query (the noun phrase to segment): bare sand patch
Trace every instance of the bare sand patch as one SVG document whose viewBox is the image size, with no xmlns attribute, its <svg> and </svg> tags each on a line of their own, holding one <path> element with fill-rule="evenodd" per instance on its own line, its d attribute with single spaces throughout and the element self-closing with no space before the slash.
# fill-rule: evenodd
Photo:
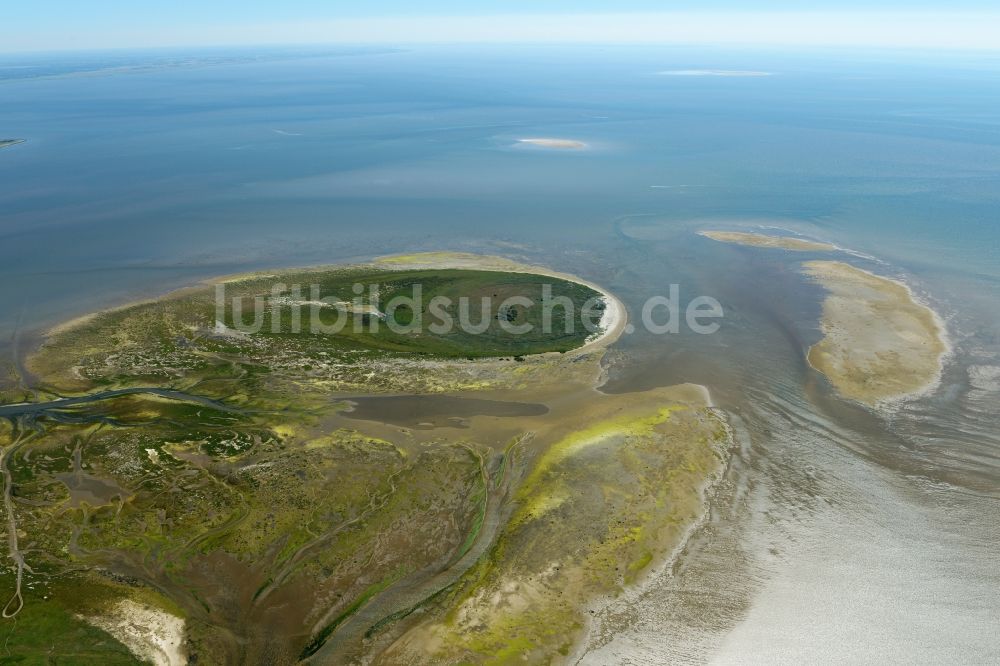
<svg viewBox="0 0 1000 666">
<path fill-rule="evenodd" d="M 518 140 L 519 144 L 529 145 L 543 148 L 561 150 L 582 150 L 587 148 L 588 144 L 582 141 L 577 140 L 553 138 L 523 138 Z"/>
<path fill-rule="evenodd" d="M 840 250 L 837 246 L 827 243 L 791 237 L 775 236 L 743 232 L 715 231 L 700 231 L 698 234 L 716 241 L 756 247 L 783 249 L 793 251 L 811 251 L 828 252 Z"/>
<path fill-rule="evenodd" d="M 181 666 L 188 663 L 184 648 L 184 620 L 161 610 L 128 599 L 124 599 L 115 604 L 106 615 L 84 617 L 86 621 L 106 631 L 122 643 L 139 658 L 157 666 Z"/>
<path fill-rule="evenodd" d="M 873 274 L 845 263 L 832 261 L 812 261 L 804 264 L 805 273 L 830 292 L 824 301 L 821 323 L 824 338 L 808 350 L 807 359 L 811 366 L 823 374 L 843 397 L 871 406 L 916 396 L 932 388 L 939 379 L 948 345 L 944 324 L 935 312 L 915 299 L 910 289 L 903 283 Z"/>
</svg>

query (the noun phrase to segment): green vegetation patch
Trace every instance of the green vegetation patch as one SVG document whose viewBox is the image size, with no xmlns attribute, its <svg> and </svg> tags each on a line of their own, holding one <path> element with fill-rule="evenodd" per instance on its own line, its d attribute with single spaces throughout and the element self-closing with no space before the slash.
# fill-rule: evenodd
<svg viewBox="0 0 1000 666">
<path fill-rule="evenodd" d="M 309 273 L 255 282 L 271 291 L 241 289 L 236 312 L 231 298 L 227 301 L 224 325 L 237 331 L 259 329 L 258 335 L 316 334 L 327 338 L 330 345 L 348 349 L 362 348 L 449 357 L 515 356 L 555 351 L 564 352 L 580 346 L 598 327 L 604 306 L 599 293 L 586 286 L 564 280 L 523 273 L 465 270 L 421 270 L 405 272 L 385 271 L 342 273 Z M 287 286 L 275 293 L 274 284 Z"/>
<path fill-rule="evenodd" d="M 133 655 L 127 648 L 105 631 L 87 622 L 83 616 L 101 614 L 105 606 L 126 595 L 142 595 L 144 591 L 103 583 L 93 576 L 67 576 L 51 584 L 40 586 L 38 590 L 25 589 L 26 604 L 15 620 L 5 620 L 0 627 L 0 640 L 5 648 L 0 653 L 0 664 L 63 664 L 105 666 L 131 665 L 144 663 Z M 12 577 L 3 574 L 0 578 L 0 595 L 5 599 L 13 593 Z"/>
</svg>

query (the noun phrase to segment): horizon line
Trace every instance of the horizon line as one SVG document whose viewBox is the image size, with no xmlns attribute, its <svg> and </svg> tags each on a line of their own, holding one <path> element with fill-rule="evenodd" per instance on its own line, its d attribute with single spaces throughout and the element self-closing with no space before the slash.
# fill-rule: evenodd
<svg viewBox="0 0 1000 666">
<path fill-rule="evenodd" d="M 37 35 L 24 30 L 9 30 L 0 51 L 7 54 L 58 51 L 85 51 L 152 48 L 297 46 L 316 45 L 364 46 L 474 44 L 577 44 L 689 46 L 874 48 L 973 51 L 1000 51 L 1000 11 L 923 11 L 889 12 L 882 10 L 824 11 L 699 11 L 554 14 L 513 14 L 350 18 L 258 24 L 193 25 L 157 27 L 145 25 L 111 26 L 100 34 L 88 29 Z"/>
</svg>

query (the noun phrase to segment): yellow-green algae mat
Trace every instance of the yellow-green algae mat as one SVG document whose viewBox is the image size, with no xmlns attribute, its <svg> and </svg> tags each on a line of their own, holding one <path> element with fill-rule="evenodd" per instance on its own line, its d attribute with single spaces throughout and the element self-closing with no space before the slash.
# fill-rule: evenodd
<svg viewBox="0 0 1000 666">
<path fill-rule="evenodd" d="M 450 592 L 440 605 L 446 611 L 414 627 L 385 652 L 381 663 L 419 663 L 423 658 L 442 663 L 550 663 L 568 656 L 587 625 L 587 605 L 616 595 L 667 557 L 702 510 L 701 493 L 707 479 L 719 468 L 727 438 L 726 428 L 714 413 L 704 408 L 677 405 L 648 412 L 617 406 L 603 412 L 618 412 L 558 439 L 544 451 L 515 493 L 512 513 L 491 551 Z"/>
</svg>

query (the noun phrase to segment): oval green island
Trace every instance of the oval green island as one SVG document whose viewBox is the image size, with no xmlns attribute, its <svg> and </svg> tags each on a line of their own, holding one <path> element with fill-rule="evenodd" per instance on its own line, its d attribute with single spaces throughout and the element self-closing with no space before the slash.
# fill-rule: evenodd
<svg viewBox="0 0 1000 666">
<path fill-rule="evenodd" d="M 553 276 L 513 271 L 457 269 L 396 270 L 375 266 L 291 270 L 275 274 L 243 276 L 178 292 L 161 299 L 99 313 L 55 330 L 44 347 L 30 360 L 33 371 L 58 388 L 83 388 L 85 384 L 131 382 L 144 377 L 152 381 L 194 372 L 205 379 L 213 375 L 205 357 L 221 354 L 250 355 L 267 367 L 281 366 L 284 360 L 295 358 L 306 373 L 340 359 L 357 367 L 359 359 L 430 357 L 445 359 L 512 358 L 578 349 L 600 333 L 608 304 L 603 294 L 584 284 Z"/>
</svg>

